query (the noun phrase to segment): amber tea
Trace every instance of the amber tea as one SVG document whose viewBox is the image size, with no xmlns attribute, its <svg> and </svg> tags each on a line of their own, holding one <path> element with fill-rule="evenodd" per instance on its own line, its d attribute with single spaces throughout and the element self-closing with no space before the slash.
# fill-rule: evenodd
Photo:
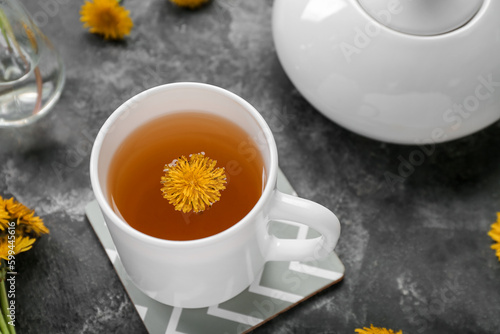
<svg viewBox="0 0 500 334">
<path fill-rule="evenodd" d="M 187 111 L 166 115 L 149 122 L 135 130 L 121 145 L 115 154 L 110 167 L 108 180 L 109 200 L 114 210 L 132 227 L 144 233 L 154 237 L 171 240 L 191 240 L 203 238 L 222 232 L 242 219 L 253 207 L 261 196 L 265 180 L 265 176 L 262 157 L 255 143 L 244 130 L 235 124 L 221 117 L 197 111 Z M 176 211 L 171 203 L 162 196 L 160 180 L 164 172 L 164 166 L 181 157 L 202 152 L 217 162 L 217 167 L 225 167 L 226 187 L 221 193 L 220 200 L 207 209 L 199 213 Z"/>
</svg>

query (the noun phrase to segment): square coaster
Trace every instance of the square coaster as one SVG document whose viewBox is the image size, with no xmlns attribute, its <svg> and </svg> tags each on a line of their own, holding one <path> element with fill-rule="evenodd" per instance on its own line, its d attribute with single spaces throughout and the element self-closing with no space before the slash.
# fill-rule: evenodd
<svg viewBox="0 0 500 334">
<path fill-rule="evenodd" d="M 196 309 L 186 309 L 174 307 L 160 303 L 141 292 L 132 282 L 123 268 L 99 207 L 96 201 L 92 201 L 85 208 L 87 217 L 112 263 L 131 300 L 134 304 L 149 333 L 154 334 L 238 334 L 247 332 L 322 290 L 342 280 L 345 270 L 342 263 L 334 252 L 323 260 L 314 262 L 280 261 L 267 262 L 263 270 L 253 283 L 244 291 L 232 299 L 218 305 Z M 304 225 L 285 222 L 271 222 L 269 229 L 271 233 L 281 238 L 290 238 L 301 239 L 314 237 L 319 234 Z M 281 192 L 297 195 L 283 173 L 279 170 L 277 187 Z"/>
</svg>

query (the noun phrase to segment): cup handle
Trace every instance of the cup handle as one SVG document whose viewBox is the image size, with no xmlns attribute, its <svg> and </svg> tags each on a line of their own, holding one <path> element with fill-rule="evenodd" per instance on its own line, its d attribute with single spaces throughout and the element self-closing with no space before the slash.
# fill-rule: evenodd
<svg viewBox="0 0 500 334">
<path fill-rule="evenodd" d="M 335 214 L 325 207 L 312 201 L 283 193 L 275 189 L 268 216 L 270 220 L 295 222 L 309 226 L 321 234 L 321 236 L 316 238 L 302 240 L 278 238 L 269 234 L 269 247 L 266 259 L 268 261 L 306 261 L 317 260 L 325 257 L 332 252 L 338 241 L 341 229 L 339 221 Z"/>
</svg>

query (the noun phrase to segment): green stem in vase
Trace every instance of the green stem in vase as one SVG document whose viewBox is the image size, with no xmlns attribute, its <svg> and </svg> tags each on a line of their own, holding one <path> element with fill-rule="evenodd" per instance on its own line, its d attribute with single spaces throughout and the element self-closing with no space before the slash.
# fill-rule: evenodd
<svg viewBox="0 0 500 334">
<path fill-rule="evenodd" d="M 2 9 L 0 7 L 0 29 L 9 48 L 12 48 L 9 41 L 9 37 L 13 37 L 12 29 L 9 22 L 7 17 Z"/>
<path fill-rule="evenodd" d="M 16 52 L 20 59 L 24 62 L 26 66 L 30 66 L 28 60 L 24 54 L 17 40 L 13 29 L 8 17 L 7 16 L 4 11 L 0 7 L 0 30 L 1 30 L 8 48 L 12 52 Z M 12 43 L 14 45 L 11 45 L 11 41 Z"/>
</svg>

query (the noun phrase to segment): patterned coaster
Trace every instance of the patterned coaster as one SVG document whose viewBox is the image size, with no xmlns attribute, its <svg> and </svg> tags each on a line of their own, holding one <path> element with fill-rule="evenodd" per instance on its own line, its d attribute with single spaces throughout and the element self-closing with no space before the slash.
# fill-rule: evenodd
<svg viewBox="0 0 500 334">
<path fill-rule="evenodd" d="M 221 304 L 199 309 L 183 309 L 162 304 L 152 299 L 137 289 L 129 278 L 122 265 L 97 203 L 93 201 L 86 206 L 86 214 L 108 255 L 125 288 L 149 332 L 153 334 L 234 334 L 245 333 L 318 292 L 342 280 L 344 273 L 344 266 L 333 251 L 325 260 L 311 262 L 267 262 L 259 277 L 242 293 L 230 300 Z M 270 227 L 270 232 L 280 238 L 294 238 L 298 239 L 316 237 L 317 233 L 304 225 L 280 222 L 271 222 Z M 284 175 L 280 171 L 278 177 L 278 189 L 289 194 L 296 194 Z"/>
</svg>

